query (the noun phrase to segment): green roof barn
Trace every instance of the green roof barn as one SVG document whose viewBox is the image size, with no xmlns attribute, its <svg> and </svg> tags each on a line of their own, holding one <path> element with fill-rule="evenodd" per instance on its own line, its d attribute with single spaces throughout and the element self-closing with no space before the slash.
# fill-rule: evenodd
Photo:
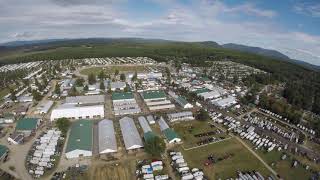
<svg viewBox="0 0 320 180">
<path fill-rule="evenodd" d="M 25 136 L 29 136 L 31 133 L 37 129 L 40 123 L 40 119 L 36 118 L 23 118 L 18 121 L 17 120 L 16 131 L 21 132 L 25 134 Z"/>
<path fill-rule="evenodd" d="M 92 144 L 93 144 L 92 140 L 93 132 L 93 128 L 92 130 L 93 125 L 92 121 L 88 120 L 78 120 L 71 125 L 70 133 L 69 134 L 68 141 L 66 149 L 66 156 L 68 159 L 71 158 L 76 158 L 80 156 L 92 156 Z"/>
</svg>

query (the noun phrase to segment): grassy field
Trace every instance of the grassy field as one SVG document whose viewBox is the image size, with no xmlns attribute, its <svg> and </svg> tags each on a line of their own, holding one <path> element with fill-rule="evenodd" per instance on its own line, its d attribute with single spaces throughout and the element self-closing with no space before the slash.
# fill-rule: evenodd
<svg viewBox="0 0 320 180">
<path fill-rule="evenodd" d="M 93 67 L 84 69 L 79 72 L 84 75 L 88 75 L 92 73 L 96 75 L 97 75 L 103 70 L 108 74 L 114 74 L 116 70 L 119 70 L 120 74 L 122 72 L 142 72 L 146 70 L 147 66 L 139 65 L 133 65 L 135 66 L 127 65 L 129 66 L 123 65 L 115 65 L 109 66 L 109 65 L 105 67 Z"/>
<path fill-rule="evenodd" d="M 4 88 L 0 89 L 0 98 L 2 98 L 8 94 L 10 93 L 10 88 L 13 89 L 17 88 L 16 87 L 16 85 L 9 85 L 9 88 L 8 86 L 6 87 L 2 87 Z"/>
<path fill-rule="evenodd" d="M 292 168 L 293 160 L 292 158 L 288 158 L 284 160 L 280 160 L 282 153 L 283 152 L 273 151 L 268 153 L 260 151 L 258 151 L 258 153 L 270 166 L 273 162 L 274 164 L 272 167 L 273 169 L 277 171 L 281 178 L 288 179 L 292 180 L 297 179 L 297 180 L 302 179 L 309 179 L 310 175 L 311 177 L 311 172 L 306 170 L 305 170 L 303 166 L 299 165 L 295 168 Z"/>
<path fill-rule="evenodd" d="M 255 170 L 260 172 L 264 176 L 272 174 L 264 167 L 262 163 L 255 158 L 246 148 L 239 143 L 236 139 L 233 138 L 219 143 L 213 144 L 199 148 L 186 151 L 182 149 L 181 150 L 187 162 L 191 168 L 195 167 L 202 168 L 207 176 L 211 179 L 220 179 L 218 178 L 224 179 L 236 176 L 236 171 L 251 171 Z M 204 162 L 208 159 L 207 158 L 211 153 L 217 158 L 222 157 L 228 154 L 233 154 L 233 156 L 227 159 L 220 161 L 213 165 L 209 166 L 204 166 Z"/>
<path fill-rule="evenodd" d="M 275 151 L 268 152 L 261 150 L 256 150 L 257 154 L 268 164 L 283 178 L 292 180 L 297 179 L 307 179 L 311 176 L 311 172 L 304 169 L 303 165 L 298 165 L 297 168 L 292 168 L 293 161 L 293 157 L 301 162 L 306 163 L 306 159 L 298 156 L 294 156 L 292 155 L 286 159 L 281 161 L 281 157 L 283 152 L 281 151 Z M 320 167 L 317 165 L 313 163 L 308 162 L 309 166 L 315 170 L 319 171 Z M 252 147 L 252 145 L 250 142 L 246 141 L 247 144 Z"/>
<path fill-rule="evenodd" d="M 135 164 L 136 166 L 135 161 L 128 161 L 125 163 L 121 163 L 116 166 L 117 165 L 102 165 L 104 164 L 98 165 L 92 165 L 89 170 L 88 175 L 89 178 L 87 179 L 102 180 L 106 180 L 104 179 L 113 180 L 122 180 L 135 179 L 135 169 L 136 171 Z"/>
<path fill-rule="evenodd" d="M 0 92 L 0 98 L 2 98 L 7 95 L 10 91 L 9 88 L 3 88 L 5 89 L 1 89 Z"/>
<path fill-rule="evenodd" d="M 182 139 L 183 141 L 183 145 L 186 149 L 187 148 L 193 147 L 197 145 L 196 143 L 202 139 L 194 137 L 195 134 L 203 133 L 217 130 L 216 126 L 212 128 L 208 123 L 209 122 L 195 121 L 188 121 L 190 122 L 177 123 L 172 126 L 174 129 Z M 224 133 L 220 133 L 222 134 L 217 134 L 209 137 L 220 137 L 224 138 L 228 137 L 228 135 Z"/>
</svg>

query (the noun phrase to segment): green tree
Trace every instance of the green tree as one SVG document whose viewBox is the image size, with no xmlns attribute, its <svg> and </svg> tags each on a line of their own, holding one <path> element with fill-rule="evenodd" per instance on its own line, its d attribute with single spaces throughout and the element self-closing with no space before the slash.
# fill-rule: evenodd
<svg viewBox="0 0 320 180">
<path fill-rule="evenodd" d="M 10 90 L 11 94 L 10 97 L 12 101 L 13 101 L 17 100 L 16 93 L 13 89 Z"/>
<path fill-rule="evenodd" d="M 131 80 L 131 81 L 135 82 L 133 81 L 137 81 L 137 72 L 136 70 Z"/>
<path fill-rule="evenodd" d="M 119 74 L 119 70 L 117 69 L 116 68 L 114 75 L 117 76 Z"/>
<path fill-rule="evenodd" d="M 100 88 L 101 90 L 105 90 L 105 87 L 104 82 L 100 82 Z"/>
<path fill-rule="evenodd" d="M 88 81 L 90 85 L 91 83 L 91 85 L 96 83 L 96 78 L 95 74 L 91 73 L 90 73 L 88 77 Z"/>
<path fill-rule="evenodd" d="M 102 69 L 98 75 L 98 77 L 101 81 L 102 80 L 106 79 L 106 75 L 104 71 Z"/>
<path fill-rule="evenodd" d="M 88 85 L 85 85 L 83 90 L 86 91 L 90 90 L 89 89 Z"/>
<path fill-rule="evenodd" d="M 66 118 L 59 118 L 56 122 L 56 124 L 55 124 L 58 129 L 59 129 L 65 136 L 71 124 L 71 122 Z"/>
<path fill-rule="evenodd" d="M 29 79 L 23 79 L 23 83 L 25 86 L 29 86 L 30 82 Z"/>
<path fill-rule="evenodd" d="M 165 144 L 164 140 L 157 136 L 153 137 L 155 138 L 151 138 L 144 142 L 144 145 L 145 151 L 153 156 L 158 157 L 162 156 L 161 155 L 165 150 Z"/>
<path fill-rule="evenodd" d="M 209 113 L 203 109 L 200 109 L 196 114 L 195 118 L 198 120 L 202 121 L 206 121 L 210 119 Z"/>
<path fill-rule="evenodd" d="M 75 86 L 79 87 L 83 87 L 85 80 L 82 78 L 77 78 L 75 82 Z"/>
<path fill-rule="evenodd" d="M 36 101 L 40 101 L 43 97 L 38 91 L 34 90 L 32 92 L 33 99 Z"/>
<path fill-rule="evenodd" d="M 54 92 L 56 92 L 54 93 L 60 95 L 61 94 L 60 85 L 57 83 L 56 83 Z"/>
<path fill-rule="evenodd" d="M 125 81 L 126 79 L 126 77 L 124 73 L 120 74 L 120 79 L 121 81 Z"/>
<path fill-rule="evenodd" d="M 128 85 L 124 88 L 124 92 L 128 92 L 130 89 Z"/>
</svg>

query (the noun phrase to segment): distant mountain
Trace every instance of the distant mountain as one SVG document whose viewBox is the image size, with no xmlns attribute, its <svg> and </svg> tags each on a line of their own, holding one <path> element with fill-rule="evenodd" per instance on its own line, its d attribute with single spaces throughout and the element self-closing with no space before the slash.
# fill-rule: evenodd
<svg viewBox="0 0 320 180">
<path fill-rule="evenodd" d="M 38 40 L 22 41 L 13 41 L 5 43 L 0 44 L 2 46 L 11 47 L 15 47 L 29 45 L 40 44 L 49 43 L 53 42 L 67 40 L 65 39 L 48 39 L 46 40 Z"/>
<path fill-rule="evenodd" d="M 211 41 L 205 41 L 201 42 L 198 42 L 198 43 L 209 47 L 220 48 L 218 47 L 222 48 L 221 47 L 217 42 Z"/>
<path fill-rule="evenodd" d="M 303 66 L 309 69 L 314 69 L 312 70 L 320 71 L 320 66 L 319 66 L 305 62 L 305 61 L 291 59 L 289 60 L 288 61 L 288 62 L 292 62 L 299 65 Z"/>
<path fill-rule="evenodd" d="M 223 44 L 222 47 L 228 49 L 236 50 L 244 52 L 256 54 L 269 57 L 283 59 L 290 59 L 289 57 L 275 50 L 264 49 L 259 47 L 255 47 L 243 45 L 230 43 L 228 44 Z"/>
<path fill-rule="evenodd" d="M 86 44 L 95 43 L 102 43 L 121 42 L 129 42 L 142 43 L 146 43 L 146 42 L 150 43 L 155 42 L 153 43 L 168 42 L 174 42 L 174 41 L 159 39 L 153 39 L 135 38 L 81 38 L 77 39 L 53 39 L 41 40 L 21 41 L 13 41 L 5 43 L 0 44 L 0 46 L 10 47 L 29 46 L 44 45 L 49 44 L 64 43 L 69 44 L 82 43 Z"/>
<path fill-rule="evenodd" d="M 5 52 L 17 50 L 21 50 L 25 52 L 34 51 L 40 51 L 62 46 L 72 46 L 83 45 L 98 44 L 121 43 L 131 44 L 150 43 L 154 44 L 169 43 L 167 44 L 174 43 L 182 43 L 197 44 L 205 47 L 214 48 L 222 48 L 244 52 L 249 53 L 260 55 L 277 59 L 293 63 L 298 64 L 307 68 L 315 70 L 320 70 L 320 66 L 318 66 L 298 60 L 292 60 L 287 56 L 275 50 L 264 49 L 259 47 L 254 47 L 243 45 L 230 43 L 221 45 L 213 41 L 190 42 L 176 41 L 157 39 L 132 38 L 83 38 L 81 39 L 49 39 L 43 40 L 21 41 L 14 41 L 0 44 L 0 53 Z"/>
</svg>

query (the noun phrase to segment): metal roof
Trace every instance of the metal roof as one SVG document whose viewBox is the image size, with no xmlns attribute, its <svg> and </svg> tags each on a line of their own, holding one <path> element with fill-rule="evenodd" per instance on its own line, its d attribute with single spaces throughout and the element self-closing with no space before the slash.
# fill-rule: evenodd
<svg viewBox="0 0 320 180">
<path fill-rule="evenodd" d="M 133 92 L 123 92 L 125 93 L 119 92 L 113 92 L 112 95 L 112 100 L 121 100 L 130 99 L 134 99 L 134 97 L 132 93 Z"/>
<path fill-rule="evenodd" d="M 127 150 L 139 148 L 143 147 L 142 139 L 141 138 L 138 131 L 132 118 L 127 117 L 123 117 L 123 118 L 119 120 L 124 142 Z"/>
<path fill-rule="evenodd" d="M 18 121 L 16 126 L 16 130 L 33 130 L 37 128 L 38 123 L 39 119 L 37 118 L 24 118 Z"/>
<path fill-rule="evenodd" d="M 66 149 L 66 152 L 69 152 L 77 149 L 91 151 L 92 149 L 92 130 L 93 132 L 92 128 L 93 124 L 92 121 L 88 120 L 79 120 L 73 123 L 72 122 L 71 129 L 69 135 L 68 141 Z"/>
<path fill-rule="evenodd" d="M 165 92 L 160 90 L 161 91 L 146 91 L 142 92 L 142 95 L 143 99 L 153 99 L 166 98 L 166 96 Z"/>
<path fill-rule="evenodd" d="M 186 106 L 184 105 L 188 104 L 188 102 L 184 97 L 180 96 L 177 98 L 174 99 L 182 106 Z"/>
<path fill-rule="evenodd" d="M 4 145 L 0 145 L 0 158 L 7 152 L 10 150 L 5 146 Z"/>
<path fill-rule="evenodd" d="M 165 129 L 164 131 L 162 131 L 168 140 L 170 141 L 176 138 L 179 138 L 177 134 L 170 128 Z"/>
<path fill-rule="evenodd" d="M 159 121 L 158 122 L 158 123 L 160 127 L 161 132 L 162 131 L 169 128 L 168 124 L 167 124 L 163 118 L 164 117 L 160 117 Z"/>
<path fill-rule="evenodd" d="M 183 111 L 185 112 L 172 113 L 168 114 L 168 117 L 171 119 L 178 118 L 182 117 L 193 116 L 193 113 L 190 111 Z"/>
<path fill-rule="evenodd" d="M 210 90 L 206 88 L 202 88 L 202 89 L 195 90 L 194 92 L 197 94 L 208 92 L 210 91 Z"/>
<path fill-rule="evenodd" d="M 138 120 L 140 124 L 140 125 L 142 128 L 144 132 L 144 133 L 151 132 L 152 132 L 152 130 L 149 125 L 145 117 L 144 116 L 140 116 L 139 118 L 138 116 Z"/>
<path fill-rule="evenodd" d="M 113 121 L 111 120 L 104 119 L 98 123 L 99 142 L 99 151 L 100 153 L 105 152 L 113 152 L 117 151 L 117 145 L 114 128 L 113 123 Z"/>
<path fill-rule="evenodd" d="M 70 97 L 66 97 L 66 103 L 69 104 L 97 104 L 104 103 L 105 101 L 105 96 L 103 95 L 91 95 L 89 96 L 78 96 Z"/>
<path fill-rule="evenodd" d="M 149 115 L 148 114 L 147 119 L 149 123 L 155 122 L 154 117 L 153 119 L 153 115 Z"/>
<path fill-rule="evenodd" d="M 126 87 L 126 83 L 125 82 L 121 82 L 120 81 L 116 82 L 112 82 L 110 83 L 111 89 L 118 89 L 125 88 Z"/>
</svg>

